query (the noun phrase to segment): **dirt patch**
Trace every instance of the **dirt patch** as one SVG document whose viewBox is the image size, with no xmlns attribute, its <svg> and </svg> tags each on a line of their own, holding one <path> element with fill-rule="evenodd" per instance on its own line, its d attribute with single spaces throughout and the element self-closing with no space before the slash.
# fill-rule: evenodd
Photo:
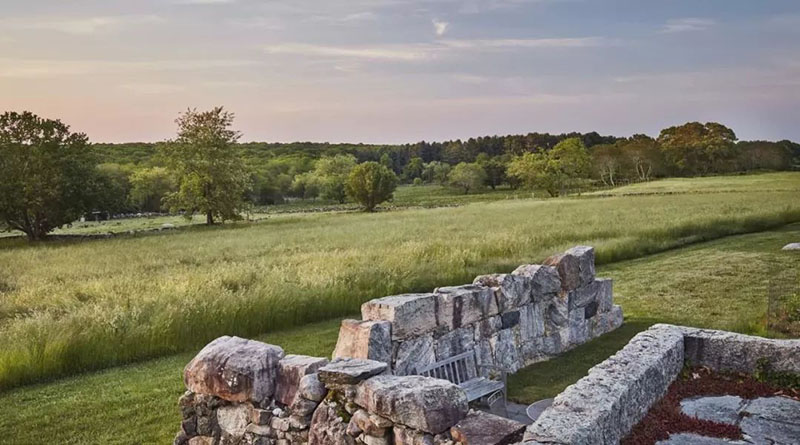
<svg viewBox="0 0 800 445">
<path fill-rule="evenodd" d="M 643 420 L 638 423 L 627 437 L 621 441 L 621 445 L 650 445 L 662 440 L 667 440 L 672 433 L 693 433 L 705 436 L 732 439 L 742 439 L 740 427 L 691 417 L 682 413 L 680 403 L 684 399 L 702 396 L 717 396 L 730 395 L 750 399 L 780 395 L 800 400 L 800 391 L 760 381 L 750 375 L 714 372 L 707 368 L 687 368 L 669 388 L 665 396 L 653 406 Z"/>
</svg>

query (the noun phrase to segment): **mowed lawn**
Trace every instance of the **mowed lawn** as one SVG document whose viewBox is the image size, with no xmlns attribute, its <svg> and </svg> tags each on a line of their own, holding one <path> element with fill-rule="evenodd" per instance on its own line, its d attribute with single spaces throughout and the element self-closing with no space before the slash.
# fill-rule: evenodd
<svg viewBox="0 0 800 445">
<path fill-rule="evenodd" d="M 719 193 L 609 197 L 589 199 L 511 200 L 472 204 L 454 208 L 423 209 L 367 214 L 356 213 L 279 215 L 258 224 L 194 228 L 173 233 L 86 242 L 59 242 L 29 245 L 21 240 L 0 240 L 0 336 L 5 341 L 0 351 L 0 389 L 4 388 L 191 350 L 222 334 L 253 336 L 356 312 L 362 302 L 377 297 L 469 282 L 478 274 L 509 271 L 519 264 L 539 261 L 552 254 L 577 244 L 595 245 L 601 264 L 636 257 L 692 243 L 737 233 L 754 232 L 800 220 L 800 200 L 794 191 Z"/>
<path fill-rule="evenodd" d="M 551 360 L 531 366 L 510 377 L 510 391 L 512 400 L 525 403 L 553 396 L 584 375 L 590 368 L 618 350 L 635 334 L 656 322 L 678 322 L 702 327 L 759 331 L 767 301 L 766 287 L 773 276 L 796 276 L 800 267 L 800 254 L 780 251 L 781 246 L 800 239 L 800 223 L 779 229 L 760 233 L 729 237 L 632 260 L 619 262 L 600 267 L 597 274 L 615 278 L 615 299 L 623 306 L 626 316 L 624 327 Z M 178 397 L 184 391 L 181 376 L 183 366 L 191 359 L 192 352 L 17 389 L 0 394 L 0 437 L 9 443 L 20 444 L 58 443 L 63 444 L 132 444 L 169 443 L 179 427 Z M 336 319 L 256 337 L 263 341 L 281 345 L 289 352 L 327 357 L 334 348 L 340 320 Z"/>
</svg>

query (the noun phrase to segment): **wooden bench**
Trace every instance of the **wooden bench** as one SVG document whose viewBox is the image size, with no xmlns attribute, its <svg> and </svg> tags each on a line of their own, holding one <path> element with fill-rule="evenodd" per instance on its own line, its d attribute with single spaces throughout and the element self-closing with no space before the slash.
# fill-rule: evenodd
<svg viewBox="0 0 800 445">
<path fill-rule="evenodd" d="M 486 397 L 488 406 L 492 408 L 494 404 L 502 400 L 504 412 L 506 405 L 506 384 L 507 372 L 502 368 L 492 365 L 484 365 L 478 364 L 475 351 L 469 351 L 417 369 L 414 374 L 447 380 L 461 387 L 466 392 L 468 403 Z M 487 369 L 499 375 L 500 380 L 491 379 L 483 376 L 477 371 L 481 369 Z"/>
</svg>

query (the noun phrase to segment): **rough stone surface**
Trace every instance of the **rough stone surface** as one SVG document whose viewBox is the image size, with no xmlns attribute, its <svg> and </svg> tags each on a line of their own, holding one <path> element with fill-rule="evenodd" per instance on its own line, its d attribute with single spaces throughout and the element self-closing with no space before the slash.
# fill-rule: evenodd
<svg viewBox="0 0 800 445">
<path fill-rule="evenodd" d="M 463 285 L 465 286 L 444 287 L 434 290 L 437 297 L 436 317 L 439 325 L 451 330 L 457 329 L 498 313 L 498 308 L 494 289 L 483 285 Z"/>
<path fill-rule="evenodd" d="M 553 296 L 561 290 L 561 280 L 556 268 L 552 266 L 542 265 L 521 265 L 511 273 L 514 275 L 518 275 L 530 278 L 532 291 L 531 297 L 534 302 L 543 301 Z"/>
<path fill-rule="evenodd" d="M 437 326 L 436 313 L 437 298 L 435 294 L 406 294 L 375 299 L 363 304 L 361 308 L 363 320 L 383 320 L 391 322 L 393 327 L 391 334 L 393 339 L 401 339 L 426 333 L 435 330 Z"/>
<path fill-rule="evenodd" d="M 434 363 L 436 359 L 433 336 L 428 334 L 396 344 L 396 348 L 394 366 L 394 373 L 397 375 L 407 375 L 415 373 L 418 368 Z"/>
<path fill-rule="evenodd" d="M 376 425 L 372 417 L 369 413 L 363 410 L 359 409 L 352 415 L 351 423 L 355 423 L 360 431 L 370 436 L 381 437 L 385 436 L 387 432 L 387 427 L 385 423 L 381 423 L 382 426 Z"/>
<path fill-rule="evenodd" d="M 496 300 L 495 313 L 506 311 L 525 305 L 531 301 L 532 293 L 532 279 L 526 276 L 510 274 L 493 274 L 480 276 L 474 280 L 474 284 L 488 287 L 492 289 L 495 295 Z M 488 313 L 488 316 L 495 314 Z"/>
<path fill-rule="evenodd" d="M 572 345 L 578 345 L 586 342 L 588 338 L 588 331 L 585 316 L 585 308 L 581 307 L 582 308 L 575 308 L 569 312 L 569 343 Z"/>
<path fill-rule="evenodd" d="M 800 250 L 800 243 L 790 243 L 786 245 L 781 249 L 786 251 L 793 250 L 795 251 Z"/>
<path fill-rule="evenodd" d="M 434 348 L 436 360 L 440 361 L 458 354 L 475 350 L 474 335 L 474 328 L 470 326 L 464 327 L 451 331 L 435 340 L 434 344 Z"/>
<path fill-rule="evenodd" d="M 568 305 L 570 311 L 576 308 L 584 307 L 594 302 L 598 302 L 606 296 L 601 293 L 610 292 L 610 287 L 608 283 L 612 280 L 604 279 L 592 281 L 569 292 L 568 299 Z M 606 304 L 610 302 L 610 295 L 607 300 Z M 608 304 L 608 309 L 610 309 L 610 304 Z"/>
<path fill-rule="evenodd" d="M 686 337 L 686 359 L 695 365 L 708 367 L 720 371 L 751 373 L 756 371 L 760 360 L 766 360 L 774 371 L 800 373 L 800 339 L 794 340 L 783 340 L 769 339 L 722 331 L 698 329 L 682 327 Z"/>
<path fill-rule="evenodd" d="M 342 322 L 337 343 L 332 358 L 340 358 L 347 357 L 368 359 L 390 363 L 392 356 L 391 322 L 385 321 L 362 321 L 349 319 Z"/>
<path fill-rule="evenodd" d="M 544 307 L 545 327 L 545 334 L 549 335 L 562 329 L 569 326 L 568 294 L 564 293 L 552 299 L 546 303 Z"/>
<path fill-rule="evenodd" d="M 490 339 L 490 343 L 495 361 L 495 365 L 500 367 L 510 373 L 518 371 L 523 365 L 517 345 L 519 341 L 516 336 L 514 330 L 510 329 L 500 331 Z"/>
<path fill-rule="evenodd" d="M 526 427 L 525 424 L 491 414 L 481 411 L 471 410 L 466 417 L 450 429 L 451 436 L 456 443 L 466 445 L 470 444 L 493 445 L 503 445 L 512 444 L 520 440 Z"/>
<path fill-rule="evenodd" d="M 319 376 L 315 373 L 313 374 L 305 375 L 300 381 L 298 391 L 299 396 L 312 401 L 319 402 L 324 399 L 327 393 L 327 390 L 318 377 Z"/>
<path fill-rule="evenodd" d="M 800 437 L 800 424 L 794 423 L 784 423 L 757 417 L 745 417 L 740 424 L 740 428 L 752 443 L 768 445 L 797 445 Z"/>
<path fill-rule="evenodd" d="M 355 402 L 369 412 L 382 416 L 396 423 L 428 433 L 439 434 L 465 417 L 468 409 L 466 394 L 457 386 L 444 380 L 418 376 L 391 376 L 385 375 L 372 378 L 358 386 Z"/>
<path fill-rule="evenodd" d="M 657 442 L 656 445 L 744 445 L 749 443 L 740 441 L 730 441 L 725 439 L 706 437 L 691 433 L 680 433 L 671 435 L 669 439 Z"/>
<path fill-rule="evenodd" d="M 356 384 L 373 376 L 384 373 L 389 368 L 386 363 L 363 359 L 338 358 L 318 370 L 318 378 L 324 384 L 342 384 L 349 385 Z"/>
<path fill-rule="evenodd" d="M 324 401 L 315 412 L 312 418 L 309 433 L 309 445 L 355 445 L 355 439 L 347 434 L 347 424 L 337 412 L 337 407 Z"/>
<path fill-rule="evenodd" d="M 519 310 L 520 316 L 520 329 L 521 341 L 525 343 L 530 342 L 544 335 L 545 331 L 545 317 L 543 313 L 541 304 L 535 304 L 531 303 L 524 306 Z"/>
<path fill-rule="evenodd" d="M 743 411 L 747 417 L 757 417 L 773 421 L 784 423 L 790 423 L 800 425 L 800 401 L 784 397 L 764 397 L 752 400 L 746 406 Z M 800 440 L 800 433 L 796 437 Z"/>
<path fill-rule="evenodd" d="M 278 363 L 285 356 L 281 347 L 235 337 L 224 336 L 213 341 L 203 348 L 184 369 L 184 382 L 187 388 L 194 393 L 214 395 L 222 399 L 234 402 L 252 401 L 258 403 L 266 402 L 274 394 Z"/>
<path fill-rule="evenodd" d="M 250 414 L 250 410 L 248 406 L 244 404 L 235 405 L 220 407 L 217 411 L 217 421 L 222 432 L 235 437 L 242 437 L 249 422 Z"/>
<path fill-rule="evenodd" d="M 594 262 L 594 248 L 586 246 L 578 246 L 568 250 L 564 253 L 552 256 L 543 262 L 545 265 L 552 266 L 557 269 L 561 281 L 562 289 L 566 291 L 570 291 L 590 283 L 594 278 L 595 273 Z"/>
<path fill-rule="evenodd" d="M 279 362 L 275 398 L 279 402 L 285 405 L 291 405 L 294 401 L 299 388 L 301 379 L 306 375 L 314 373 L 320 368 L 328 363 L 328 359 L 299 355 L 288 355 Z"/>
<path fill-rule="evenodd" d="M 679 329 L 665 325 L 658 325 L 637 335 L 618 353 L 591 369 L 588 375 L 569 387 L 555 398 L 552 406 L 544 411 L 540 417 L 526 431 L 525 440 L 547 443 L 565 443 L 577 445 L 615 444 L 630 431 L 631 427 L 642 419 L 652 405 L 663 396 L 671 382 L 676 378 L 683 366 L 683 335 Z"/>
<path fill-rule="evenodd" d="M 689 399 L 685 399 L 681 401 L 681 409 L 684 414 L 704 420 L 708 420 L 719 423 L 724 423 L 734 425 L 739 421 L 739 414 L 744 405 L 745 400 L 737 396 L 727 396 L 702 397 Z"/>
<path fill-rule="evenodd" d="M 393 435 L 394 445 L 434 445 L 434 436 L 430 434 L 426 434 L 409 428 L 405 428 L 401 426 L 395 426 L 393 429 Z"/>
</svg>

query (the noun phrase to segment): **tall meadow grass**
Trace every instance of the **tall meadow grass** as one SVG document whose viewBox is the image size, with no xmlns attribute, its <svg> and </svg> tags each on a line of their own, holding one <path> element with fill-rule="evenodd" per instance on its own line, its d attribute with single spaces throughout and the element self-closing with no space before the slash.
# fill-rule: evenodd
<svg viewBox="0 0 800 445">
<path fill-rule="evenodd" d="M 796 192 L 746 192 L 733 194 L 699 194 L 535 201 L 513 200 L 442 209 L 412 210 L 372 214 L 322 214 L 273 217 L 259 224 L 182 231 L 173 234 L 75 243 L 52 243 L 28 246 L 17 241 L 0 244 L 0 389 L 195 348 L 222 334 L 250 336 L 294 325 L 351 314 L 366 300 L 394 293 L 428 291 L 438 286 L 469 282 L 478 274 L 507 271 L 522 263 L 540 261 L 548 255 L 579 243 L 596 246 L 599 263 L 633 258 L 690 243 L 737 233 L 751 232 L 800 221 L 800 203 Z"/>
</svg>

